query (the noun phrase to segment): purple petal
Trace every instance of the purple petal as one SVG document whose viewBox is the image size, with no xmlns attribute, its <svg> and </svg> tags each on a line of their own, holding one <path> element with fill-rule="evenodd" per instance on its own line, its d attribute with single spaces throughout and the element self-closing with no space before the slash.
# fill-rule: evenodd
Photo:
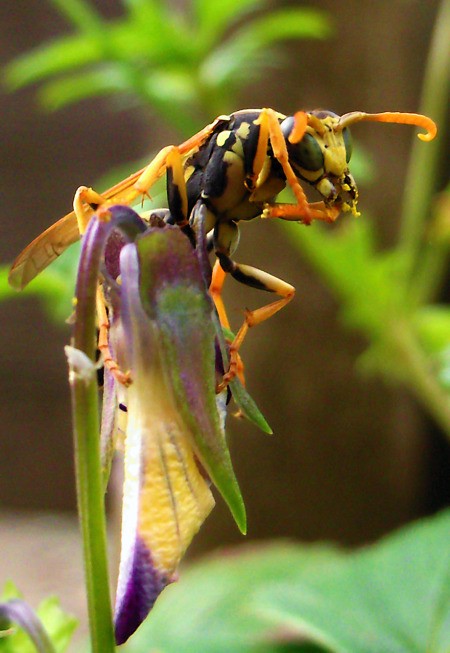
<svg viewBox="0 0 450 653">
<path fill-rule="evenodd" d="M 137 536 L 130 563 L 130 571 L 127 577 L 126 586 L 120 589 L 122 593 L 116 598 L 115 625 L 115 632 L 117 645 L 123 644 L 135 631 L 145 618 L 161 592 L 172 580 L 162 575 L 153 565 L 150 552 L 141 539 Z"/>
</svg>

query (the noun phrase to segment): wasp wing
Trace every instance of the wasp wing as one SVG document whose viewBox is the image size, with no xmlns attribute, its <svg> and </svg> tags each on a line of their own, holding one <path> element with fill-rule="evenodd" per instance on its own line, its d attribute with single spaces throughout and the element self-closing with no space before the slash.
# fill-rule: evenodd
<svg viewBox="0 0 450 653">
<path fill-rule="evenodd" d="M 67 249 L 71 245 L 79 240 L 80 236 L 77 219 L 74 210 L 52 225 L 30 243 L 18 256 L 11 267 L 8 279 L 11 286 L 18 290 L 22 290 L 41 272 Z M 143 168 L 101 194 L 105 201 L 120 201 L 126 204 L 134 200 L 138 193 L 133 190 L 133 186 L 144 170 Z M 94 214 L 94 209 L 87 207 L 87 214 Z"/>
<path fill-rule="evenodd" d="M 77 241 L 80 237 L 76 215 L 73 210 L 51 226 L 28 245 L 14 261 L 9 274 L 9 283 L 14 289 L 21 290 L 61 254 L 69 246 Z M 101 194 L 107 203 L 114 202 L 124 204 L 131 204 L 139 195 L 148 191 L 153 183 L 166 172 L 165 157 L 160 155 L 169 148 L 164 148 L 149 165 L 139 170 Z M 177 147 L 180 153 L 185 160 L 208 139 L 218 125 L 229 120 L 229 116 L 220 116 L 211 123 Z M 153 167 L 152 183 L 144 189 L 134 186 L 145 170 L 148 174 L 149 167 Z M 90 217 L 96 209 L 88 206 L 86 210 L 86 218 Z"/>
<path fill-rule="evenodd" d="M 80 237 L 78 226 L 75 214 L 73 212 L 68 214 L 51 226 L 30 243 L 19 255 L 14 262 L 9 273 L 8 279 L 11 286 L 17 290 L 22 290 L 33 279 L 61 254 L 66 248 L 77 241 Z"/>
</svg>

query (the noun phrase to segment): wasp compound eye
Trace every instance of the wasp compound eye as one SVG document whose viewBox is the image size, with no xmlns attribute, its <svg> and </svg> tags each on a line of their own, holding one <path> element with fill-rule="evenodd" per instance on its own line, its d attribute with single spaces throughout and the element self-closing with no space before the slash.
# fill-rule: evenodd
<svg viewBox="0 0 450 653">
<path fill-rule="evenodd" d="M 308 133 L 306 133 L 300 142 L 293 145 L 289 144 L 288 148 L 291 160 L 302 169 L 314 172 L 321 170 L 324 166 L 324 157 L 320 146 L 315 137 Z"/>
<path fill-rule="evenodd" d="M 346 155 L 346 162 L 348 163 L 350 160 L 352 154 L 353 148 L 353 141 L 350 130 L 348 128 L 344 128 L 342 132 L 344 143 Z"/>
<path fill-rule="evenodd" d="M 324 166 L 324 157 L 320 145 L 314 136 L 306 132 L 299 143 L 292 144 L 287 140 L 294 126 L 295 120 L 293 116 L 290 116 L 281 123 L 281 128 L 283 135 L 287 141 L 287 145 L 291 162 L 303 169 L 314 172 L 321 170 Z"/>
</svg>

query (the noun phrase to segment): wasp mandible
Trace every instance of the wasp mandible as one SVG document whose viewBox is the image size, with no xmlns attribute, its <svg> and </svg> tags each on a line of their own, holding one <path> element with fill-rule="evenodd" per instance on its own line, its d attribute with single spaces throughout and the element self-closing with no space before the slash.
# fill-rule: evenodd
<svg viewBox="0 0 450 653">
<path fill-rule="evenodd" d="M 276 293 L 281 298 L 254 311 L 247 311 L 244 323 L 239 331 L 234 346 L 239 347 L 249 327 L 264 321 L 293 299 L 295 291 L 293 286 L 257 268 L 235 262 L 232 257 L 239 242 L 239 221 L 259 217 L 284 219 L 308 224 L 315 220 L 334 222 L 342 211 L 357 214 L 358 189 L 349 169 L 352 147 L 349 126 L 361 121 L 410 124 L 427 130 L 418 134 L 420 140 L 431 141 L 438 130 L 430 118 L 419 114 L 394 112 L 374 113 L 355 111 L 340 116 L 327 110 L 300 111 L 288 117 L 270 108 L 241 110 L 228 115 L 222 115 L 179 146 L 165 146 L 148 165 L 101 194 L 90 188 L 80 187 L 75 194 L 73 211 L 62 218 L 39 236 L 21 253 L 12 266 L 9 278 L 11 285 L 20 290 L 83 234 L 90 219 L 99 206 L 115 204 L 131 204 L 148 193 L 156 181 L 165 174 L 167 178 L 168 221 L 179 226 L 193 241 L 194 237 L 195 206 L 199 203 L 206 208 L 206 228 L 209 246 L 217 256 L 210 289 L 215 301 L 222 324 L 229 326 L 221 297 L 226 272 L 246 285 Z M 287 186 L 291 187 L 296 203 L 286 204 L 276 203 L 276 197 Z M 306 196 L 301 182 L 306 182 L 317 191 L 321 199 L 311 204 Z"/>
</svg>

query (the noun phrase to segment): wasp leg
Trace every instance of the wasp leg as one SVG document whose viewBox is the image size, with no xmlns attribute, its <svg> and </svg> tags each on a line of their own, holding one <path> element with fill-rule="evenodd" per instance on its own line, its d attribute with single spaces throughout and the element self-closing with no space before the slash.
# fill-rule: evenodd
<svg viewBox="0 0 450 653">
<path fill-rule="evenodd" d="M 214 302 L 219 318 L 221 325 L 230 330 L 230 325 L 222 297 L 222 291 L 226 276 L 226 273 L 222 267 L 219 260 L 216 260 L 213 269 L 211 282 L 209 288 L 209 292 Z"/>
<path fill-rule="evenodd" d="M 73 206 L 77 221 L 79 231 L 81 235 L 85 232 L 89 222 L 93 214 L 97 209 L 101 205 L 107 201 L 105 197 L 101 195 L 91 188 L 84 186 L 80 186 L 77 190 L 74 197 Z"/>
<path fill-rule="evenodd" d="M 278 203 L 265 206 L 261 218 L 277 218 L 289 221 L 301 222 L 308 225 L 313 220 L 319 220 L 329 223 L 333 223 L 339 217 L 341 210 L 336 206 L 328 207 L 321 201 L 317 202 L 309 203 L 309 209 L 312 216 L 311 220 L 299 212 L 298 206 L 292 204 Z"/>
<path fill-rule="evenodd" d="M 124 372 L 120 369 L 118 364 L 113 357 L 110 350 L 108 338 L 109 328 L 109 322 L 106 310 L 103 292 L 100 286 L 98 286 L 96 300 L 96 304 L 98 324 L 99 333 L 97 346 L 102 355 L 104 366 L 108 368 L 116 380 L 127 388 L 132 382 L 129 372 Z"/>
<path fill-rule="evenodd" d="M 238 373 L 240 361 L 239 350 L 250 328 L 267 320 L 289 303 L 295 295 L 295 288 L 291 285 L 278 278 L 252 266 L 237 263 L 224 253 L 217 252 L 221 267 L 226 273 L 230 273 L 236 280 L 249 286 L 278 294 L 282 298 L 252 311 L 245 310 L 245 319 L 243 323 L 230 346 L 230 362 L 228 371 L 224 375 L 222 382 L 218 388 L 220 392 Z"/>
<path fill-rule="evenodd" d="M 166 171 L 168 164 L 168 159 L 173 151 L 177 150 L 181 157 L 185 156 L 192 153 L 200 147 L 209 138 L 216 128 L 219 123 L 224 120 L 229 120 L 229 116 L 219 116 L 218 118 L 178 146 L 171 145 L 164 148 L 158 153 L 152 161 L 141 173 L 133 187 L 136 193 L 147 195 L 152 186 Z"/>
<path fill-rule="evenodd" d="M 265 207 L 263 217 L 281 218 L 287 220 L 301 221 L 308 224 L 315 220 L 334 221 L 339 213 L 336 209 L 330 210 L 322 202 L 310 204 L 300 183 L 289 161 L 289 156 L 284 135 L 281 130 L 277 115 L 272 109 L 267 108 L 262 110 L 257 122 L 260 126 L 261 147 L 267 149 L 267 138 L 270 143 L 275 157 L 279 162 L 287 181 L 295 196 L 297 204 L 285 204 Z M 307 124 L 307 114 L 298 111 L 295 115 L 295 122 L 291 138 L 296 142 L 300 141 L 304 134 Z M 255 189 L 264 179 L 260 178 L 263 170 L 261 162 L 259 163 L 260 169 L 254 169 L 253 175 L 258 174 Z M 257 156 L 260 148 L 258 143 Z M 258 157 L 258 161 L 263 160 Z"/>
<path fill-rule="evenodd" d="M 222 268 L 219 260 L 216 260 L 213 270 L 209 291 L 217 310 L 221 326 L 230 329 L 230 325 L 222 297 L 222 291 L 226 276 L 226 272 Z M 245 386 L 244 364 L 238 352 L 236 352 L 235 373 L 238 377 L 243 385 Z M 218 393 L 222 390 L 229 381 L 230 379 L 223 386 L 223 381 L 219 386 Z"/>
</svg>

